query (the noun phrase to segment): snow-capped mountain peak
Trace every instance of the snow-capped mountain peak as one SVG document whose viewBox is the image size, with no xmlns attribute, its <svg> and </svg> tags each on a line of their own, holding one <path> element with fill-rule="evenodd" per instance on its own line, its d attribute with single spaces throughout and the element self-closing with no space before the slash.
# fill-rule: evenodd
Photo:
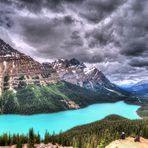
<svg viewBox="0 0 148 148">
<path fill-rule="evenodd" d="M 105 76 L 102 72 L 95 67 L 89 68 L 83 63 L 74 58 L 70 60 L 64 59 L 60 59 L 52 63 L 51 64 L 51 65 L 56 72 L 57 75 L 59 76 L 60 80 L 63 80 L 73 84 L 78 85 L 87 89 L 89 89 L 94 91 L 103 93 L 108 94 L 114 94 L 118 96 L 124 96 L 124 91 L 114 84 L 111 83 Z"/>
</svg>

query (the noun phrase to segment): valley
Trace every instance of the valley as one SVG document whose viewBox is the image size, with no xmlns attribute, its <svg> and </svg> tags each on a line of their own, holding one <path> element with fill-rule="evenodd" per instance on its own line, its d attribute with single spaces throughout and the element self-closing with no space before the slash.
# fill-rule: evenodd
<svg viewBox="0 0 148 148">
<path fill-rule="evenodd" d="M 13 114 L 11 115 L 1 115 L 0 118 L 0 127 L 4 127 L 0 129 L 0 135 L 4 133 L 8 133 L 15 134 L 19 133 L 20 134 L 28 134 L 26 133 L 30 130 L 29 129 L 33 128 L 36 133 L 40 133 L 41 137 L 44 138 L 44 134 L 47 130 L 51 135 L 54 131 L 55 134 L 59 134 L 61 131 L 64 132 L 74 127 L 86 124 L 100 120 L 106 117 L 107 116 L 114 114 L 122 116 L 129 119 L 137 119 L 141 118 L 137 115 L 136 110 L 141 106 L 135 105 L 129 105 L 123 102 L 124 101 L 118 101 L 120 102 L 112 103 L 104 103 L 94 104 L 84 108 L 75 110 L 63 111 L 54 113 L 46 114 L 45 113 L 26 116 L 21 115 L 21 116 Z M 8 122 L 6 124 L 6 121 L 10 121 Z M 11 123 L 11 127 L 10 125 L 9 123 Z M 21 125 L 21 127 L 18 126 Z"/>
<path fill-rule="evenodd" d="M 125 100 L 131 96 L 129 92 L 122 89 L 108 80 L 103 73 L 96 68 L 87 68 L 85 64 L 81 62 L 74 58 L 69 60 L 65 59 L 60 59 L 55 61 L 51 63 L 40 63 L 36 61 L 32 58 L 14 49 L 9 45 L 2 40 L 0 40 L 0 89 L 1 95 L 0 100 L 1 104 L 0 109 L 1 114 L 26 114 L 47 113 L 54 112 L 71 109 L 76 109 L 84 107 L 94 103 L 98 103 L 113 102 L 121 100 Z"/>
<path fill-rule="evenodd" d="M 0 90 L 1 94 L 0 99 L 0 110 L 1 114 L 24 114 L 28 115 L 42 113 L 49 113 L 66 110 L 82 108 L 95 103 L 103 103 L 114 102 L 122 100 L 130 104 L 134 104 L 143 106 L 138 110 L 138 114 L 143 117 L 146 117 L 148 114 L 147 103 L 148 105 L 147 99 L 139 98 L 134 94 L 128 90 L 119 87 L 108 80 L 103 73 L 96 68 L 89 68 L 83 63 L 74 58 L 69 60 L 65 59 L 60 59 L 50 63 L 40 63 L 36 61 L 32 58 L 14 49 L 8 44 L 1 40 L 0 41 Z"/>
<path fill-rule="evenodd" d="M 24 144 L 28 142 L 26 135 L 29 129 L 33 128 L 35 133 L 31 133 L 41 142 L 33 140 L 34 144 L 38 144 L 42 142 L 46 144 L 51 143 L 55 144 L 57 143 L 66 146 L 70 146 L 82 148 L 87 148 L 85 147 L 93 148 L 99 145 L 99 148 L 103 148 L 113 140 L 118 139 L 122 128 L 122 130 L 126 131 L 128 136 L 136 135 L 140 130 L 135 131 L 133 128 L 128 132 L 126 128 L 131 128 L 131 124 L 138 126 L 142 127 L 141 131 L 144 138 L 147 138 L 147 126 L 146 128 L 148 113 L 148 101 L 143 95 L 139 96 L 135 91 L 129 91 L 129 89 L 123 89 L 109 81 L 105 75 L 98 69 L 94 67 L 93 68 L 89 68 L 82 62 L 74 58 L 70 59 L 59 59 L 52 62 L 40 63 L 28 56 L 14 49 L 2 40 L 0 40 L 0 115 L 1 124 L 0 135 L 0 145 L 15 145 Z M 14 136 L 8 138 L 8 133 Z M 80 138 L 82 134 L 86 138 Z M 119 118 L 117 115 L 124 116 Z M 116 135 L 111 136 L 112 132 Z M 9 121 L 6 125 L 5 121 Z M 118 129 L 116 133 L 114 129 Z M 141 117 L 145 119 L 140 120 Z M 99 133 L 104 130 L 102 134 Z M 138 124 L 142 121 L 141 125 Z M 111 128 L 108 127 L 112 124 Z M 124 127 L 126 123 L 128 125 Z M 121 129 L 117 128 L 122 127 Z"/>
<path fill-rule="evenodd" d="M 46 0 L 0 0 L 0 148 L 148 148 L 148 41 L 148 0 Z"/>
<path fill-rule="evenodd" d="M 131 86 L 121 87 L 124 89 L 129 92 L 136 98 L 137 98 L 138 105 L 139 104 L 141 105 L 141 109 L 140 107 L 137 112 L 138 112 L 138 114 L 142 117 L 147 117 L 148 115 L 148 82 L 146 79 L 145 81 L 141 81 Z"/>
</svg>

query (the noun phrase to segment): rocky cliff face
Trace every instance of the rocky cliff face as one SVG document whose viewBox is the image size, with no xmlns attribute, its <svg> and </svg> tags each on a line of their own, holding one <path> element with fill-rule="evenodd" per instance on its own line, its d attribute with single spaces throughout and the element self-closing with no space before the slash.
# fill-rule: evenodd
<svg viewBox="0 0 148 148">
<path fill-rule="evenodd" d="M 16 87 L 17 87 L 20 82 L 23 81 L 28 84 L 37 84 L 37 85 L 41 84 L 45 84 L 49 82 L 54 81 L 54 78 L 50 79 L 49 76 L 50 74 L 49 69 L 45 68 L 44 65 L 41 64 L 30 57 L 14 49 L 3 41 L 3 40 L 0 39 L 0 94 L 2 93 L 3 89 L 12 89 L 12 90 Z"/>
<path fill-rule="evenodd" d="M 101 93 L 109 95 L 115 95 L 118 97 L 124 96 L 128 95 L 128 93 L 109 81 L 104 75 L 103 73 L 96 68 L 90 68 L 92 69 L 87 68 L 85 64 L 81 62 L 79 62 L 76 58 L 75 60 L 74 58 L 70 60 L 60 59 L 50 64 L 49 62 L 49 64 L 55 72 L 56 72 L 60 79 L 73 84 L 78 85 L 87 89 L 88 89 Z"/>
</svg>

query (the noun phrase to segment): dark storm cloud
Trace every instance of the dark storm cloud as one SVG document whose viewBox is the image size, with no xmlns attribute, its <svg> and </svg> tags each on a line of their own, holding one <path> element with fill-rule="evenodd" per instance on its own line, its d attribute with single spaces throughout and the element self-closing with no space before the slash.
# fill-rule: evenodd
<svg viewBox="0 0 148 148">
<path fill-rule="evenodd" d="M 102 19 L 109 15 L 122 4 L 123 4 L 125 0 L 85 0 L 82 7 L 83 7 L 82 11 L 80 11 L 80 15 L 90 21 L 96 23 L 100 21 Z"/>
<path fill-rule="evenodd" d="M 70 37 L 70 40 L 69 40 L 65 42 L 63 47 L 62 48 L 66 49 L 66 47 L 69 51 L 69 48 L 73 47 L 77 47 L 75 48 L 79 47 L 83 47 L 83 42 L 78 32 L 76 31 L 72 32 L 72 33 Z"/>
<path fill-rule="evenodd" d="M 107 45 L 113 41 L 114 39 L 113 35 L 113 31 L 114 31 L 112 27 L 112 23 L 110 23 L 104 26 L 98 27 L 90 31 L 86 32 L 85 37 L 87 38 L 85 39 L 90 39 L 89 42 L 90 48 L 92 47 L 99 46 L 103 46 Z"/>
<path fill-rule="evenodd" d="M 148 51 L 148 47 L 146 41 L 145 42 L 141 41 L 143 42 L 138 42 L 138 39 L 136 43 L 136 41 L 131 43 L 127 43 L 129 44 L 126 46 L 125 45 L 125 50 L 121 50 L 121 53 L 127 56 L 139 56 L 143 54 L 144 52 Z"/>
<path fill-rule="evenodd" d="M 60 5 L 60 0 L 5 0 L 7 1 L 3 0 L 2 1 L 3 3 L 11 5 L 13 4 L 14 5 L 18 8 L 21 9 L 25 8 L 32 12 L 35 12 L 36 13 L 41 11 L 43 7 L 52 9 L 52 10 L 56 11 L 60 10 L 60 6 L 59 3 Z"/>
<path fill-rule="evenodd" d="M 1 0 L 3 3 L 11 5 L 14 4 L 17 8 L 21 9 L 20 10 L 25 8 L 32 12 L 39 13 L 41 13 L 39 12 L 43 9 L 41 8 L 46 8 L 51 10 L 55 12 L 60 12 L 64 11 L 64 9 L 62 5 L 64 3 L 80 3 L 84 1 L 82 0 Z"/>
<path fill-rule="evenodd" d="M 140 1 L 134 0 L 133 1 L 129 1 L 125 6 L 123 10 L 121 10 L 122 13 L 115 19 L 116 23 L 117 30 L 119 41 L 121 46 L 120 48 L 121 54 L 132 56 L 137 56 L 142 54 L 146 51 L 148 50 L 148 46 L 147 42 L 148 36 L 148 28 L 147 30 L 148 24 L 148 20 L 146 19 L 144 19 L 148 17 L 148 1 L 144 0 Z"/>
<path fill-rule="evenodd" d="M 8 28 L 12 27 L 13 23 L 13 22 L 9 16 L 9 11 L 7 15 L 6 12 L 0 11 L 0 26 L 2 26 Z"/>
<path fill-rule="evenodd" d="M 64 17 L 64 23 L 67 24 L 72 24 L 74 22 L 74 18 L 73 20 L 72 16 L 68 15 Z"/>
<path fill-rule="evenodd" d="M 111 77 L 112 80 L 117 81 L 120 79 L 126 79 L 137 80 L 139 76 L 148 77 L 147 72 L 147 67 L 148 61 L 146 59 L 148 55 L 148 1 L 146 0 L 0 0 L 0 33 L 2 38 L 7 40 L 10 36 L 12 40 L 19 44 L 23 48 L 24 43 L 28 45 L 28 48 L 33 49 L 31 54 L 39 58 L 53 59 L 60 58 L 65 58 L 69 59 L 74 57 L 84 62 L 97 65 L 107 76 Z M 21 39 L 20 43 L 19 37 Z"/>
<path fill-rule="evenodd" d="M 0 26 L 7 28 L 8 28 L 12 27 L 13 23 L 13 21 L 11 17 L 14 13 L 14 10 L 9 7 L 8 7 L 3 4 L 1 4 L 0 7 Z"/>
<path fill-rule="evenodd" d="M 129 64 L 134 67 L 148 67 L 148 59 L 142 59 L 138 58 L 140 59 L 135 59 L 131 60 Z"/>
</svg>

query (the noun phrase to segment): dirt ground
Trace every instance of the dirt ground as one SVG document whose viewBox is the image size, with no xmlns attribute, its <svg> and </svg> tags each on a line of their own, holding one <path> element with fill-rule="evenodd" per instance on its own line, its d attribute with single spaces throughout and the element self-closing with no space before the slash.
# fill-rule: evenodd
<svg viewBox="0 0 148 148">
<path fill-rule="evenodd" d="M 45 144 L 41 143 L 42 144 L 35 145 L 35 148 L 74 148 L 72 147 L 65 147 L 57 145 L 52 145 L 50 142 L 49 144 Z M 12 146 L 0 146 L 0 148 L 16 148 L 16 146 L 14 145 Z M 21 147 L 24 148 L 28 148 L 26 144 L 25 144 Z"/>
<path fill-rule="evenodd" d="M 117 140 L 112 142 L 107 146 L 105 147 L 108 148 L 148 148 L 148 139 L 145 139 L 141 137 L 140 140 L 140 142 L 134 142 L 134 138 L 130 137 L 129 137 L 124 140 Z"/>
</svg>

